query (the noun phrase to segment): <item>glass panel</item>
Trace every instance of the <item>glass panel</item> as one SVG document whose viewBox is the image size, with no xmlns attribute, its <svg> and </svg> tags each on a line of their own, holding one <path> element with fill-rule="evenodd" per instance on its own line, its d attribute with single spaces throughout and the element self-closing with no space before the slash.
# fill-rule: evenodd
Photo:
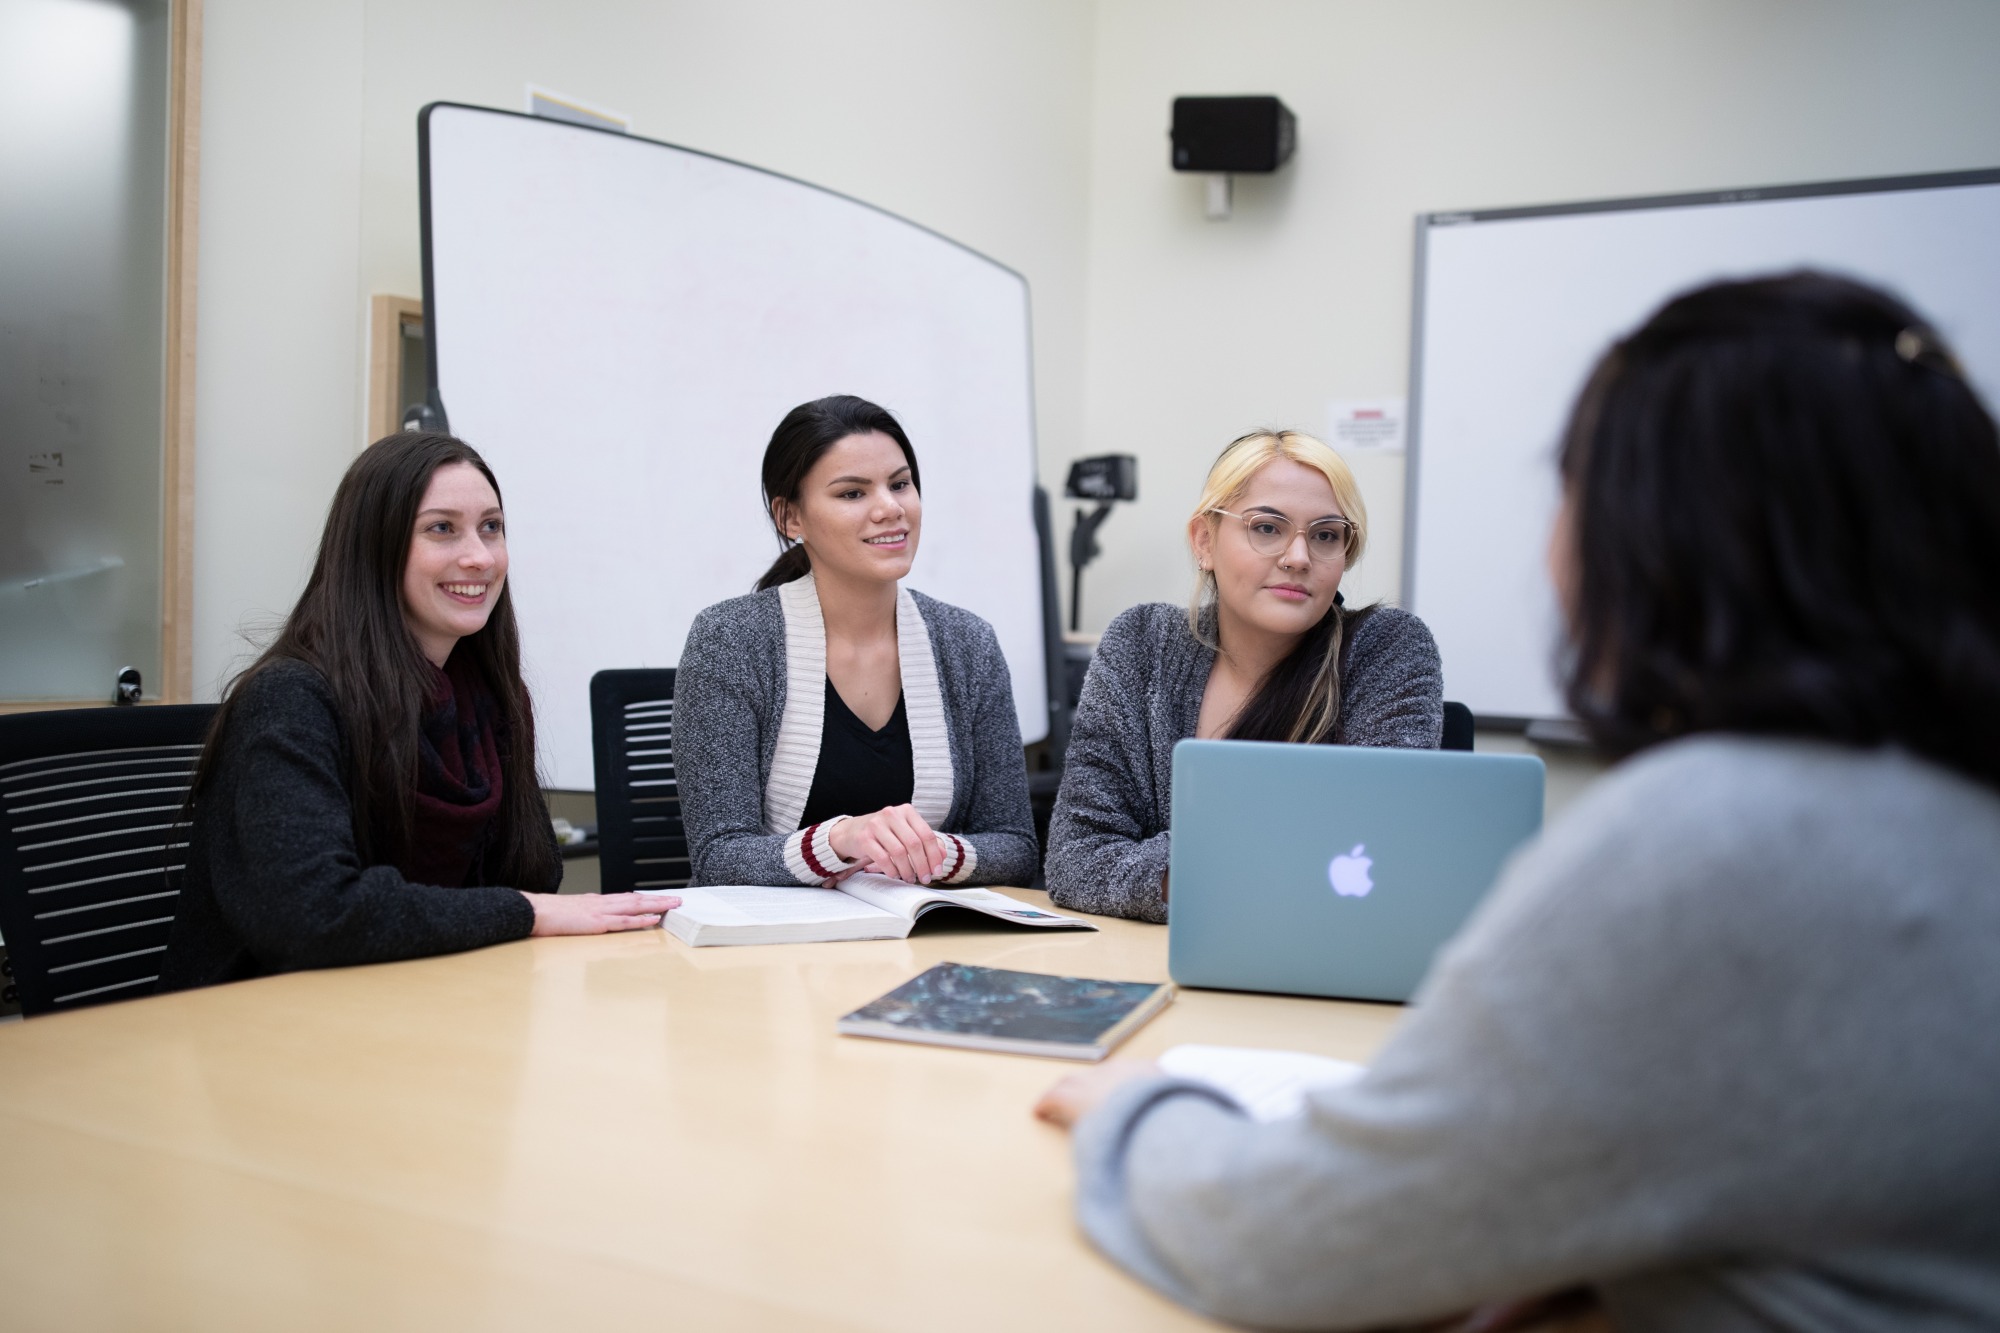
<svg viewBox="0 0 2000 1333">
<path fill-rule="evenodd" d="M 168 116 L 170 56 L 166 0 L 0 0 L 0 232 L 0 699 L 112 698 L 117 671 L 128 664 L 142 671 L 148 698 L 161 684 L 161 596 Z"/>
</svg>

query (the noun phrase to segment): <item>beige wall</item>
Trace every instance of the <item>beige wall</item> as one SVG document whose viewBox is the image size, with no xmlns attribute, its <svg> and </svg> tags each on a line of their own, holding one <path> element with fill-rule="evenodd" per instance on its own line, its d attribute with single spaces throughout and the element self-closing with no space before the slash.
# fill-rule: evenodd
<svg viewBox="0 0 2000 1333">
<path fill-rule="evenodd" d="M 195 699 L 213 699 L 221 676 L 245 650 L 244 634 L 264 629 L 294 601 L 306 575 L 329 498 L 352 455 L 364 361 L 356 303 L 361 163 L 363 16 L 360 0 L 321 0 L 312 4 L 272 4 L 257 0 L 206 0 L 203 56 L 196 402 L 193 679 Z"/>
</svg>

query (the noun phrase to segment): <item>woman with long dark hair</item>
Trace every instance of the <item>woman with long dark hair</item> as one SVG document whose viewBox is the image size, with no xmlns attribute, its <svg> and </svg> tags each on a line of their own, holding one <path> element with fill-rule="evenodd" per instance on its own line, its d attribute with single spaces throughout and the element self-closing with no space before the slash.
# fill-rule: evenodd
<svg viewBox="0 0 2000 1333">
<path fill-rule="evenodd" d="M 381 440 L 357 457 L 336 491 L 308 585 L 274 642 L 228 689 L 199 761 L 190 798 L 193 823 L 186 873 L 160 988 L 172 990 L 297 969 L 385 961 L 467 949 L 535 934 L 593 933 L 655 924 L 674 901 L 636 895 L 556 895 L 562 868 L 536 775 L 533 709 L 520 672 L 518 632 L 508 591 L 505 522 L 495 476 L 470 445 L 441 434 L 399 434 Z"/>
<path fill-rule="evenodd" d="M 1338 591 L 1346 570 L 1366 550 L 1367 520 L 1359 489 L 1344 461 L 1321 441 L 1293 431 L 1257 431 L 1231 442 L 1214 463 L 1186 529 L 1198 576 L 1192 605 L 1144 604 L 1121 613 L 1105 631 L 1085 680 L 1051 827 L 1045 876 L 1054 902 L 1080 910 L 1158 922 L 1166 920 L 1173 746 L 1192 737 L 1437 749 L 1442 727 L 1441 671 L 1435 641 L 1415 615 L 1388 607 L 1348 608 Z"/>
<path fill-rule="evenodd" d="M 762 465 L 764 504 L 783 551 L 752 593 L 704 609 L 691 627 L 677 671 L 675 760 L 695 884 L 823 885 L 862 868 L 926 884 L 1029 883 L 1038 853 L 1008 667 L 990 625 L 976 615 L 900 586 L 917 554 L 923 514 L 915 449 L 892 413 L 855 396 L 835 396 L 804 403 L 787 414 L 771 437 Z"/>
<path fill-rule="evenodd" d="M 1899 301 L 1845 279 L 1802 274 L 1708 287 L 1673 300 L 1603 357 L 1576 404 L 1561 451 L 1564 504 L 1550 559 L 1568 624 L 1567 691 L 1573 712 L 1622 763 L 1511 863 L 1487 904 L 1440 959 L 1411 1013 L 1358 1083 L 1309 1093 L 1302 1116 L 1258 1126 L 1226 1096 L 1142 1065 L 1099 1070 L 1055 1088 L 1040 1113 L 1076 1127 L 1080 1217 L 1101 1248 L 1175 1298 L 1244 1325 L 1327 1328 L 1400 1326 L 1563 1289 L 1590 1288 L 1615 1327 L 1661 1331 L 1991 1329 L 2000 1321 L 2000 732 L 2000 435 L 1933 327 Z"/>
</svg>

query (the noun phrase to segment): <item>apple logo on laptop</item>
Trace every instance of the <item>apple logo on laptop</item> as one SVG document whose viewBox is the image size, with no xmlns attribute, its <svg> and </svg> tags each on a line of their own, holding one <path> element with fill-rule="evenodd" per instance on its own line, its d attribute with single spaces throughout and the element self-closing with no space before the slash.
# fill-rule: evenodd
<svg viewBox="0 0 2000 1333">
<path fill-rule="evenodd" d="M 1356 844 L 1350 852 L 1334 857 L 1328 867 L 1328 877 L 1333 891 L 1341 897 L 1363 897 L 1369 894 L 1374 886 L 1368 872 L 1373 860 L 1364 854 L 1366 844 Z"/>
</svg>

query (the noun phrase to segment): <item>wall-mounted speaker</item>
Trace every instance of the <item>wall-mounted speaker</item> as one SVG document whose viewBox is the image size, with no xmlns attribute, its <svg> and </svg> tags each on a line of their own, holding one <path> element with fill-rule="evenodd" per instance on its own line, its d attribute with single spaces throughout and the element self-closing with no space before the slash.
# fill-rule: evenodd
<svg viewBox="0 0 2000 1333">
<path fill-rule="evenodd" d="M 1176 171 L 1223 174 L 1267 173 L 1276 171 L 1292 156 L 1296 141 L 1295 115 L 1274 95 L 1251 96 L 1193 96 L 1176 98 L 1172 105 L 1171 164 Z"/>
</svg>

